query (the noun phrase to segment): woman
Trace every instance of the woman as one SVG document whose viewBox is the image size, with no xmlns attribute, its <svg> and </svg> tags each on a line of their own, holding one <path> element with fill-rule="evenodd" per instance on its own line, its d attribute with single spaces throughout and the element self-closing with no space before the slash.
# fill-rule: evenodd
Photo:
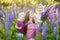
<svg viewBox="0 0 60 40">
<path fill-rule="evenodd" d="M 27 21 L 29 21 L 29 11 L 26 11 L 25 20 L 23 21 L 24 25 L 24 35 L 26 35 L 27 29 L 27 25 L 31 23 Z"/>
<path fill-rule="evenodd" d="M 27 31 L 26 36 L 26 40 L 28 40 L 32 38 L 34 39 L 34 38 L 36 31 L 36 27 L 37 27 L 33 18 L 31 21 L 30 19 L 31 24 L 27 25 Z"/>
<path fill-rule="evenodd" d="M 32 37 L 34 40 L 34 36 L 36 29 L 36 24 L 35 26 L 34 16 L 32 12 L 33 11 L 30 11 L 30 15 L 28 23 L 29 23 L 27 26 L 27 31 L 26 36 L 26 40 L 30 40 Z"/>
</svg>

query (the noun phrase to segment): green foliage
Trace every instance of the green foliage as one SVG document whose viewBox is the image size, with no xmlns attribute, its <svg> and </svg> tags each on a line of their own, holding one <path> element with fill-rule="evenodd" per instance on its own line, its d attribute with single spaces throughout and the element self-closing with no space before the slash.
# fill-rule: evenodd
<svg viewBox="0 0 60 40">
<path fill-rule="evenodd" d="M 60 40 L 60 25 L 57 25 L 57 40 Z"/>
<path fill-rule="evenodd" d="M 35 40 L 42 40 L 42 33 L 38 34 L 37 33 L 34 39 Z"/>
<path fill-rule="evenodd" d="M 6 37 L 5 32 L 4 26 L 1 24 L 0 25 L 2 25 L 2 27 L 0 27 L 0 40 L 18 40 L 16 39 L 21 40 L 25 40 L 25 36 L 21 37 L 21 36 L 16 37 L 16 33 L 17 31 L 15 27 L 17 19 L 16 17 L 13 22 L 11 22 L 9 30 L 9 34 L 8 37 Z M 47 24 L 47 31 L 46 36 L 46 40 L 54 40 L 53 35 L 54 37 L 53 32 L 51 29 L 51 25 L 49 21 Z M 35 35 L 34 40 L 42 40 L 42 32 L 40 32 L 40 33 Z M 60 25 L 56 25 L 57 29 L 57 40 L 60 40 Z"/>
<path fill-rule="evenodd" d="M 47 23 L 47 31 L 46 36 L 46 40 L 54 40 L 53 36 L 54 36 L 52 31 L 51 28 L 50 23 Z"/>
<path fill-rule="evenodd" d="M 55 0 L 53 1 L 60 2 L 60 0 Z"/>
</svg>

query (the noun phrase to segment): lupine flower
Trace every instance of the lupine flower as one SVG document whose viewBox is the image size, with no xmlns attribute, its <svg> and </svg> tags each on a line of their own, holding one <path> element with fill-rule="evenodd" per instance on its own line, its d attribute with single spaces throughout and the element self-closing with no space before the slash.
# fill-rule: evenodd
<svg viewBox="0 0 60 40">
<path fill-rule="evenodd" d="M 54 40 L 58 40 L 56 39 L 57 35 L 57 28 L 55 26 L 53 31 L 54 35 Z"/>
<path fill-rule="evenodd" d="M 10 22 L 5 22 L 5 24 L 6 36 L 8 36 L 8 31 L 10 26 Z"/>
<path fill-rule="evenodd" d="M 12 9 L 15 13 L 16 11 L 16 4 L 12 5 Z"/>
<path fill-rule="evenodd" d="M 55 26 L 54 21 L 53 19 L 51 22 L 51 28 L 53 32 Z"/>
<path fill-rule="evenodd" d="M 2 5 L 0 3 L 0 9 L 2 9 Z"/>
<path fill-rule="evenodd" d="M 43 25 L 42 34 L 42 40 L 46 40 L 46 21 Z"/>
<path fill-rule="evenodd" d="M 36 28 L 36 34 L 39 34 L 40 32 L 40 25 L 38 24 Z"/>
<path fill-rule="evenodd" d="M 0 17 L 4 16 L 3 15 L 3 12 L 0 10 Z"/>
<path fill-rule="evenodd" d="M 48 5 L 44 8 L 44 12 L 47 12 L 50 5 Z"/>
<path fill-rule="evenodd" d="M 27 6 L 25 6 L 26 10 L 29 10 L 29 6 L 25 5 Z"/>
<path fill-rule="evenodd" d="M 13 6 L 11 7 L 13 12 L 15 15 L 16 17 L 18 15 L 16 11 L 16 4 L 13 4 L 15 5 L 11 5 Z"/>
<path fill-rule="evenodd" d="M 60 5 L 58 5 L 58 16 L 60 13 Z"/>
<path fill-rule="evenodd" d="M 5 6 L 3 10 L 5 14 L 5 17 L 7 12 L 6 8 Z"/>
<path fill-rule="evenodd" d="M 50 5 L 47 5 L 44 9 L 44 10 L 41 15 L 43 17 L 41 19 L 44 21 L 47 19 L 49 11 L 49 9 L 48 9 Z"/>
<path fill-rule="evenodd" d="M 49 20 L 52 21 L 53 17 L 54 9 L 56 6 L 56 4 L 51 4 L 53 5 L 50 5 L 48 9 L 48 14 L 47 12 Z"/>
<path fill-rule="evenodd" d="M 58 7 L 58 22 L 60 25 L 60 4 Z"/>
<path fill-rule="evenodd" d="M 50 5 L 49 8 L 50 9 L 55 8 L 56 4 L 55 2 L 54 4 Z"/>
<path fill-rule="evenodd" d="M 60 18 L 59 20 L 57 17 L 56 24 L 60 24 Z"/>
<path fill-rule="evenodd" d="M 6 35 L 8 35 L 8 30 L 10 26 L 10 24 L 9 20 L 10 22 L 9 17 L 9 13 L 7 13 L 6 16 L 5 28 L 6 30 Z"/>
<path fill-rule="evenodd" d="M 11 9 L 9 13 L 10 15 L 9 19 L 11 20 L 9 21 L 13 21 L 14 19 L 14 15 L 12 9 Z"/>
<path fill-rule="evenodd" d="M 35 7 L 33 5 L 32 8 L 33 12 L 35 9 Z"/>
<path fill-rule="evenodd" d="M 5 19 L 6 17 L 5 24 L 6 36 L 8 36 L 8 31 L 10 24 L 9 20 L 10 22 L 9 17 L 9 13 L 7 13 L 7 10 L 4 10 L 5 14 Z"/>
</svg>

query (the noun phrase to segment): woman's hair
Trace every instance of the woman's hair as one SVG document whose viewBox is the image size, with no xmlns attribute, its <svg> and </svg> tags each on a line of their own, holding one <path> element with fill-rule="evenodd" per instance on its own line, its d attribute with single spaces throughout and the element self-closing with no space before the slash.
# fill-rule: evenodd
<svg viewBox="0 0 60 40">
<path fill-rule="evenodd" d="M 29 11 L 27 11 L 25 16 L 25 20 L 23 22 L 25 23 L 29 21 Z"/>
<path fill-rule="evenodd" d="M 30 20 L 29 17 L 30 19 L 29 12 L 30 11 L 27 11 L 25 16 L 25 20 L 23 22 L 24 24 L 28 22 Z M 27 31 L 27 25 L 24 25 L 24 35 L 26 35 Z M 32 20 L 33 23 L 35 23 L 34 17 Z"/>
<path fill-rule="evenodd" d="M 32 20 L 33 23 L 35 23 L 34 17 Z"/>
<path fill-rule="evenodd" d="M 24 24 L 28 22 L 29 20 L 29 11 L 27 11 L 25 16 L 25 20 L 23 22 Z M 24 28 L 24 35 L 26 35 L 27 31 L 27 25 L 24 25 L 23 30 Z"/>
</svg>

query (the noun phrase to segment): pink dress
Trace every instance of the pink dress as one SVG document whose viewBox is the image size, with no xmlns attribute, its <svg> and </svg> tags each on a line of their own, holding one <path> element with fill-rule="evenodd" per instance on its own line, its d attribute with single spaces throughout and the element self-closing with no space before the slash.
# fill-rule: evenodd
<svg viewBox="0 0 60 40">
<path fill-rule="evenodd" d="M 29 24 L 27 27 L 26 39 L 27 40 L 31 39 L 29 38 L 34 38 L 34 34 L 36 30 L 36 25 L 34 24 Z"/>
</svg>

